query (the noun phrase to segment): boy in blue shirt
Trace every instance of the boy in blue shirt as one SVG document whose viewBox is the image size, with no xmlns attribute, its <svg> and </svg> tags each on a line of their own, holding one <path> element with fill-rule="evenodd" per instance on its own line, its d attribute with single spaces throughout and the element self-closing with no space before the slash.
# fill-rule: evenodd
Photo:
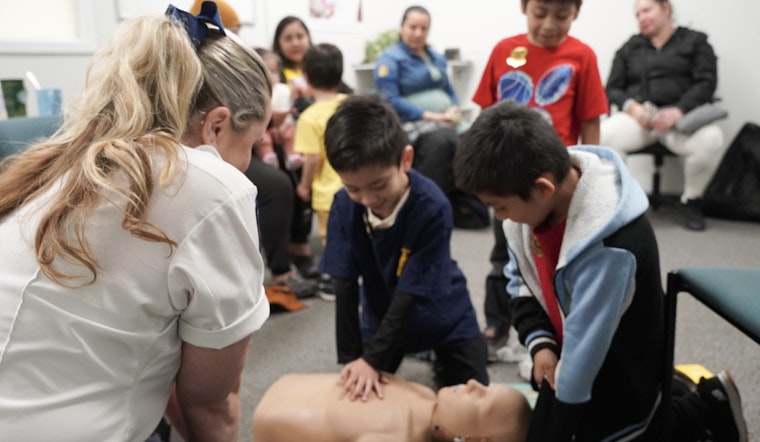
<svg viewBox="0 0 760 442">
<path fill-rule="evenodd" d="M 660 441 L 662 385 L 671 379 L 663 379 L 665 350 L 663 293 L 656 238 L 645 214 L 648 207 L 647 197 L 612 149 L 584 145 L 568 149 L 542 115 L 514 101 L 504 101 L 485 110 L 463 137 L 455 159 L 457 185 L 479 196 L 503 223 L 510 259 L 505 272 L 509 280 L 508 290 L 520 341 L 528 348 L 533 361 L 532 382 L 539 393 L 527 441 Z M 725 370 L 713 378 L 703 379 L 694 390 L 678 395 L 668 409 L 674 441 L 701 441 L 709 430 L 713 441 L 747 441 L 747 435 L 738 390 Z"/>
<path fill-rule="evenodd" d="M 435 353 L 434 369 L 437 386 L 457 385 L 473 378 L 487 386 L 486 345 L 481 335 L 464 276 L 450 255 L 452 216 L 450 203 L 434 182 L 410 169 L 414 154 L 393 110 L 376 99 L 358 96 L 346 98 L 329 121 L 325 133 L 325 146 L 328 159 L 345 186 L 335 195 L 328 223 L 327 243 L 320 264 L 321 271 L 332 276 L 336 295 L 336 326 L 338 361 L 345 365 L 340 374 L 350 398 L 367 400 L 372 391 L 382 398 L 382 372 L 395 372 L 405 354 L 432 349 Z"/>
</svg>

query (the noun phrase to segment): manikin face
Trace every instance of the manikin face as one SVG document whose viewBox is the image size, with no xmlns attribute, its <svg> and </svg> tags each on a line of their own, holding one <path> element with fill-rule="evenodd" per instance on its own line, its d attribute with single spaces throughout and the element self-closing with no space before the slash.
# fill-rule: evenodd
<svg viewBox="0 0 760 442">
<path fill-rule="evenodd" d="M 556 47 L 564 41 L 569 33 L 572 22 L 578 17 L 579 10 L 574 3 L 542 2 L 537 0 L 529 0 L 522 7 L 523 12 L 527 18 L 527 24 L 528 30 L 527 34 L 529 42 L 540 47 Z"/>
<path fill-rule="evenodd" d="M 450 432 L 457 436 L 472 436 L 491 437 L 504 434 L 512 424 L 504 416 L 515 411 L 516 401 L 522 401 L 524 398 L 516 398 L 516 392 L 503 384 L 493 384 L 487 387 L 472 378 L 465 384 L 442 388 L 438 393 L 437 406 L 437 421 Z"/>
<path fill-rule="evenodd" d="M 635 7 L 635 12 L 640 32 L 645 36 L 650 38 L 657 35 L 668 27 L 670 22 L 670 9 L 669 4 L 660 3 L 654 0 L 637 0 Z"/>
<path fill-rule="evenodd" d="M 407 173 L 411 166 L 413 158 L 413 151 L 411 146 L 406 146 L 400 166 L 366 166 L 354 171 L 344 171 L 338 173 L 350 198 L 355 202 L 368 208 L 376 216 L 382 219 L 386 218 L 392 213 L 408 186 L 409 180 Z"/>
<path fill-rule="evenodd" d="M 408 13 L 406 18 L 401 26 L 400 35 L 403 42 L 407 46 L 413 51 L 420 51 L 424 49 L 429 31 L 430 21 L 430 17 L 426 14 L 417 11 L 413 11 Z"/>
<path fill-rule="evenodd" d="M 285 26 L 279 38 L 279 44 L 283 55 L 297 65 L 301 64 L 304 55 L 311 45 L 309 36 L 305 28 L 299 22 L 295 21 Z"/>
</svg>

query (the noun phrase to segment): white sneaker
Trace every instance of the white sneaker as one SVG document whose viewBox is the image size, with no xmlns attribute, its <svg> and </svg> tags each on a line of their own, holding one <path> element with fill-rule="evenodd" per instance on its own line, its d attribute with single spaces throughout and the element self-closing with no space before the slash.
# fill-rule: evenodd
<svg viewBox="0 0 760 442">
<path fill-rule="evenodd" d="M 519 374 L 525 381 L 530 382 L 532 377 L 532 370 L 533 366 L 532 361 L 530 357 L 528 357 L 519 362 L 518 366 L 519 370 Z"/>
<path fill-rule="evenodd" d="M 510 344 L 501 348 L 496 351 L 497 358 L 501 361 L 511 363 L 519 363 L 526 359 L 530 359 L 529 354 L 526 348 L 518 343 L 512 341 Z"/>
</svg>

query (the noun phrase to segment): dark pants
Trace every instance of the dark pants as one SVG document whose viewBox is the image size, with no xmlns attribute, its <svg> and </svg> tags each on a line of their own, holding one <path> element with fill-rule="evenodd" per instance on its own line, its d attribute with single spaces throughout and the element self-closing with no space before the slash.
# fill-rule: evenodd
<svg viewBox="0 0 760 442">
<path fill-rule="evenodd" d="M 293 200 L 293 214 L 290 226 L 290 242 L 298 244 L 307 244 L 312 229 L 313 211 L 311 205 L 311 201 L 303 201 L 293 190 L 292 194 Z M 281 144 L 277 144 L 273 147 L 277 155 L 281 171 L 287 175 L 294 190 L 300 182 L 302 168 L 295 171 L 290 171 L 285 168 L 286 161 L 284 149 Z"/>
<path fill-rule="evenodd" d="M 291 268 L 291 257 L 289 247 L 291 243 L 306 243 L 311 230 L 312 214 L 310 204 L 301 200 L 295 193 L 298 175 L 293 172 L 275 168 L 262 162 L 255 154 L 245 174 L 256 186 L 258 190 L 257 205 L 261 238 L 261 244 L 266 262 L 273 275 L 279 275 L 289 272 Z M 284 160 L 279 163 L 284 165 Z"/>
<path fill-rule="evenodd" d="M 484 312 L 486 319 L 486 323 L 488 327 L 494 327 L 496 331 L 496 339 L 508 335 L 512 322 L 512 311 L 510 305 L 510 297 L 506 290 L 506 286 L 509 280 L 504 275 L 504 268 L 510 259 L 507 250 L 507 243 L 502 228 L 502 223 L 494 217 L 493 220 L 493 231 L 495 242 L 491 252 L 490 259 L 492 268 L 486 279 L 486 285 L 484 305 Z"/>
<path fill-rule="evenodd" d="M 692 392 L 682 383 L 674 380 L 672 386 L 672 394 L 671 405 L 669 409 L 671 426 L 671 440 L 674 442 L 691 442 L 704 440 L 705 432 L 705 427 L 704 423 L 708 420 L 711 413 L 704 402 L 699 398 L 698 393 Z"/>
<path fill-rule="evenodd" d="M 536 442 L 570 440 L 570 433 L 574 427 L 576 440 L 583 441 L 599 440 L 610 435 L 606 432 L 598 432 L 605 422 L 587 422 L 585 426 L 575 428 L 576 421 L 572 418 L 563 418 L 557 414 L 559 410 L 554 395 L 554 391 L 545 383 L 541 386 L 533 414 L 527 438 L 527 442 Z M 710 410 L 696 392 L 692 392 L 686 385 L 679 381 L 674 379 L 672 385 L 672 400 L 670 404 L 661 404 L 665 407 L 671 423 L 670 437 L 666 442 L 699 442 L 707 440 L 705 423 L 711 418 Z M 662 414 L 657 412 L 645 433 L 636 438 L 636 442 L 664 442 L 662 432 Z M 610 415 L 614 416 L 620 411 L 625 412 L 625 407 L 609 409 Z M 554 425 L 546 425 L 549 420 Z M 620 403 L 624 403 L 623 397 Z"/>
<path fill-rule="evenodd" d="M 442 127 L 421 135 L 415 140 L 413 146 L 415 151 L 414 156 L 413 166 L 418 172 L 434 181 L 448 197 L 455 189 L 452 161 L 457 147 L 458 137 L 455 131 L 447 127 Z"/>
<path fill-rule="evenodd" d="M 489 385 L 489 378 L 486 367 L 487 363 L 487 345 L 482 335 L 470 340 L 456 341 L 433 349 L 435 356 L 433 368 L 437 388 L 465 383 L 470 379 L 475 379 L 484 385 Z M 407 352 L 401 350 L 379 370 L 395 373 Z"/>
<path fill-rule="evenodd" d="M 474 379 L 485 385 L 489 385 L 489 377 L 486 369 L 487 359 L 487 346 L 484 338 L 480 336 L 468 341 L 457 341 L 441 347 L 434 349 L 435 354 L 434 369 L 437 388 L 465 383 L 470 379 Z"/>
</svg>

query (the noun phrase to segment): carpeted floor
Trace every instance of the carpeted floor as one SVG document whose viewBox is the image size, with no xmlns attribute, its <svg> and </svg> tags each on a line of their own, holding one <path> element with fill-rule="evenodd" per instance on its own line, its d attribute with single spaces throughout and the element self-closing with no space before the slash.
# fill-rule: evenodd
<svg viewBox="0 0 760 442">
<path fill-rule="evenodd" d="M 251 442 L 250 427 L 252 413 L 266 388 L 282 374 L 293 372 L 327 372 L 340 370 L 335 357 L 333 304 L 319 299 L 309 299 L 307 309 L 292 313 L 274 313 L 252 340 L 242 393 L 242 420 L 240 441 Z M 675 363 L 700 363 L 713 372 L 728 368 L 740 388 L 751 441 L 760 439 L 760 347 L 689 296 L 680 296 L 679 301 Z M 707 230 L 701 233 L 688 231 L 681 227 L 680 216 L 674 208 L 664 207 L 649 214 L 659 241 L 663 279 L 667 271 L 680 267 L 697 266 L 760 267 L 760 224 L 728 221 L 709 218 Z M 488 270 L 488 255 L 493 241 L 489 229 L 475 231 L 455 230 L 452 241 L 452 252 L 468 279 L 472 298 L 482 325 L 483 321 L 482 308 L 485 276 Z M 432 386 L 432 375 L 429 363 L 407 357 L 397 374 L 407 379 Z M 494 363 L 488 367 L 492 382 L 521 382 L 516 364 Z"/>
</svg>

